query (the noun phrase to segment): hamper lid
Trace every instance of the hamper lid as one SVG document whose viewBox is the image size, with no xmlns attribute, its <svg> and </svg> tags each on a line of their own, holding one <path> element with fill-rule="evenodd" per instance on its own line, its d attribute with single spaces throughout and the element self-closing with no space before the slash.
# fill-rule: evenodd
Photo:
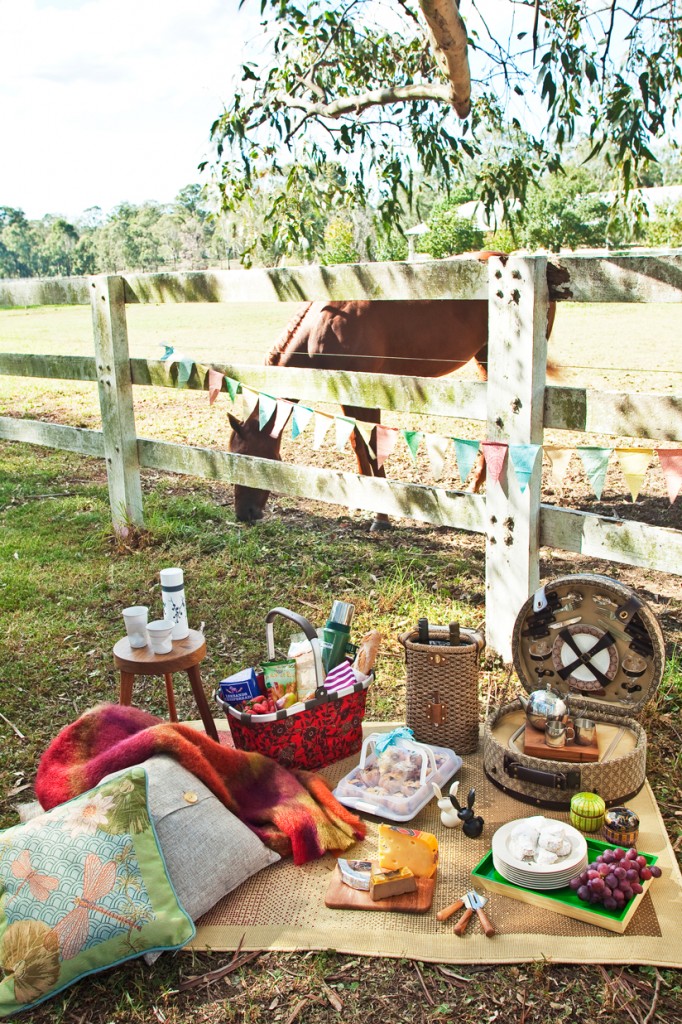
<svg viewBox="0 0 682 1024">
<path fill-rule="evenodd" d="M 664 638 L 658 621 L 648 605 L 629 587 L 608 577 L 595 574 L 577 574 L 557 578 L 544 584 L 523 605 L 516 619 L 512 639 L 512 651 L 514 666 L 525 689 L 529 693 L 549 687 L 569 700 L 572 712 L 599 711 L 630 716 L 641 709 L 654 695 L 662 677 L 665 659 Z"/>
</svg>

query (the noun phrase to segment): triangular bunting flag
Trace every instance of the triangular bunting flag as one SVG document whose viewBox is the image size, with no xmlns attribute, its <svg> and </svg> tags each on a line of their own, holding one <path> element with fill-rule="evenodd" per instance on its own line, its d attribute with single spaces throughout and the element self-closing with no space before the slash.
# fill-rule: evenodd
<svg viewBox="0 0 682 1024">
<path fill-rule="evenodd" d="M 550 475 L 555 488 L 561 489 L 573 451 L 574 449 L 556 446 L 545 446 L 544 451 L 550 463 Z"/>
<path fill-rule="evenodd" d="M 304 431 L 314 416 L 313 409 L 297 404 L 293 408 L 292 429 L 292 438 L 295 439 Z"/>
<path fill-rule="evenodd" d="M 653 454 L 653 449 L 637 448 L 617 448 L 616 451 L 619 463 L 632 497 L 634 503 L 640 491 Z"/>
<path fill-rule="evenodd" d="M 591 485 L 598 500 L 600 500 L 603 491 L 606 474 L 612 449 L 608 448 L 585 446 L 579 446 L 577 449 Z"/>
<path fill-rule="evenodd" d="M 461 483 L 464 484 L 470 473 L 480 449 L 480 443 L 475 440 L 452 438 L 455 448 L 456 459 Z"/>
<path fill-rule="evenodd" d="M 245 413 L 244 419 L 248 419 L 253 414 L 259 403 L 259 394 L 257 391 L 242 384 L 241 386 L 241 390 Z"/>
<path fill-rule="evenodd" d="M 538 454 L 541 446 L 537 444 L 526 444 L 522 445 L 509 445 L 509 452 L 514 470 L 521 492 L 525 491 L 533 472 Z"/>
<path fill-rule="evenodd" d="M 508 446 L 505 442 L 483 441 L 481 447 L 482 447 L 487 469 L 488 478 L 492 484 L 497 483 L 501 477 L 507 453 Z"/>
<path fill-rule="evenodd" d="M 417 454 L 423 435 L 421 431 L 413 431 L 403 430 L 403 435 L 411 455 L 413 461 L 417 462 Z"/>
<path fill-rule="evenodd" d="M 372 442 L 372 434 L 375 428 L 375 424 L 366 421 L 356 420 L 356 428 L 365 442 L 370 454 L 374 458 L 375 452 Z"/>
<path fill-rule="evenodd" d="M 194 365 L 194 361 L 191 357 L 179 356 L 177 358 L 177 385 L 180 389 L 186 387 L 190 377 Z"/>
<path fill-rule="evenodd" d="M 386 460 L 393 452 L 397 443 L 400 434 L 399 429 L 377 424 L 376 429 L 376 459 L 378 467 L 381 468 Z"/>
<path fill-rule="evenodd" d="M 264 430 L 275 412 L 277 401 L 274 397 L 264 393 L 258 393 L 259 411 L 259 429 Z"/>
<path fill-rule="evenodd" d="M 218 371 L 209 368 L 208 375 L 208 382 L 209 404 L 213 405 L 219 394 L 222 388 L 222 384 L 224 379 L 224 375 Z"/>
<path fill-rule="evenodd" d="M 676 449 L 670 449 L 656 448 L 668 492 L 670 503 L 674 503 L 682 487 L 682 448 Z"/>
<path fill-rule="evenodd" d="M 275 438 L 280 437 L 292 413 L 293 407 L 293 403 L 283 399 L 277 399 L 274 423 L 270 431 L 270 437 Z"/>
<path fill-rule="evenodd" d="M 346 446 L 350 437 L 354 430 L 355 426 L 355 421 L 346 417 L 340 416 L 335 416 L 336 438 L 336 446 L 337 450 L 342 451 Z"/>
<path fill-rule="evenodd" d="M 159 358 L 160 361 L 163 362 L 169 359 L 174 353 L 174 347 L 168 345 L 164 343 L 159 344 L 164 348 L 164 352 Z"/>
<path fill-rule="evenodd" d="M 315 411 L 314 416 L 314 428 L 313 449 L 318 450 L 321 446 L 327 432 L 332 423 L 332 417 Z"/>
<path fill-rule="evenodd" d="M 431 468 L 432 474 L 435 480 L 439 480 L 443 477 L 445 461 L 447 456 L 450 445 L 450 439 L 442 436 L 430 434 L 425 434 L 424 439 L 425 445 Z"/>
<path fill-rule="evenodd" d="M 231 400 L 234 402 L 238 394 L 240 393 L 242 386 L 240 382 L 230 377 L 225 376 L 225 383 Z"/>
</svg>

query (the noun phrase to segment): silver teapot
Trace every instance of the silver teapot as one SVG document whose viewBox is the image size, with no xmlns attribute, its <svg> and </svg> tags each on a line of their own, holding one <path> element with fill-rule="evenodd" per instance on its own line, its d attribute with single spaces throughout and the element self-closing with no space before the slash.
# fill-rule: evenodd
<svg viewBox="0 0 682 1024">
<path fill-rule="evenodd" d="M 536 729 L 544 731 L 548 719 L 567 722 L 569 717 L 568 706 L 561 696 L 549 687 L 547 689 L 533 691 L 528 698 L 521 694 L 519 698 L 525 710 L 527 721 Z"/>
</svg>

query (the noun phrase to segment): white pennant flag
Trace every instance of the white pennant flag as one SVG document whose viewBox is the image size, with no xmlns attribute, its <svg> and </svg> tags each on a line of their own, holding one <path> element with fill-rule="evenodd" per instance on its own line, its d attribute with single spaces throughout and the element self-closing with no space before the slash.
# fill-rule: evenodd
<svg viewBox="0 0 682 1024">
<path fill-rule="evenodd" d="M 435 480 L 439 480 L 443 477 L 445 463 L 450 445 L 450 439 L 438 435 L 424 434 L 424 440 L 425 446 L 430 463 L 432 474 Z"/>
<path fill-rule="evenodd" d="M 357 420 L 355 424 L 358 431 L 364 440 L 372 457 L 376 454 L 372 445 L 371 436 L 376 424 L 365 421 Z"/>
<path fill-rule="evenodd" d="M 318 450 L 321 446 L 325 436 L 332 423 L 332 417 L 321 413 L 315 412 L 314 421 L 314 428 L 313 449 Z"/>
<path fill-rule="evenodd" d="M 545 446 L 544 451 L 550 463 L 550 475 L 555 488 L 561 489 L 564 481 L 573 450 L 568 448 L 553 446 Z"/>
<path fill-rule="evenodd" d="M 336 438 L 336 446 L 337 450 L 342 451 L 346 446 L 355 427 L 355 421 L 345 417 L 335 416 Z"/>
</svg>

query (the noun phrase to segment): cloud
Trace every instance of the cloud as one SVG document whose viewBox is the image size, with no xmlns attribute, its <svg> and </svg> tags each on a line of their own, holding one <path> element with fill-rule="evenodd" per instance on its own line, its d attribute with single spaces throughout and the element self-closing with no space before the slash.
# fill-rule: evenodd
<svg viewBox="0 0 682 1024">
<path fill-rule="evenodd" d="M 0 204 L 21 206 L 33 217 L 51 211 L 73 216 L 91 204 L 107 209 L 123 200 L 138 202 L 147 198 L 170 199 L 182 185 L 197 178 L 196 164 L 209 153 L 209 126 L 220 111 L 257 27 L 253 14 L 238 13 L 238 0 L 164 0 L 163 4 L 125 0 L 0 0 L 5 41 L 0 68 L 0 106 L 3 110 L 4 158 L 0 166 Z"/>
</svg>

